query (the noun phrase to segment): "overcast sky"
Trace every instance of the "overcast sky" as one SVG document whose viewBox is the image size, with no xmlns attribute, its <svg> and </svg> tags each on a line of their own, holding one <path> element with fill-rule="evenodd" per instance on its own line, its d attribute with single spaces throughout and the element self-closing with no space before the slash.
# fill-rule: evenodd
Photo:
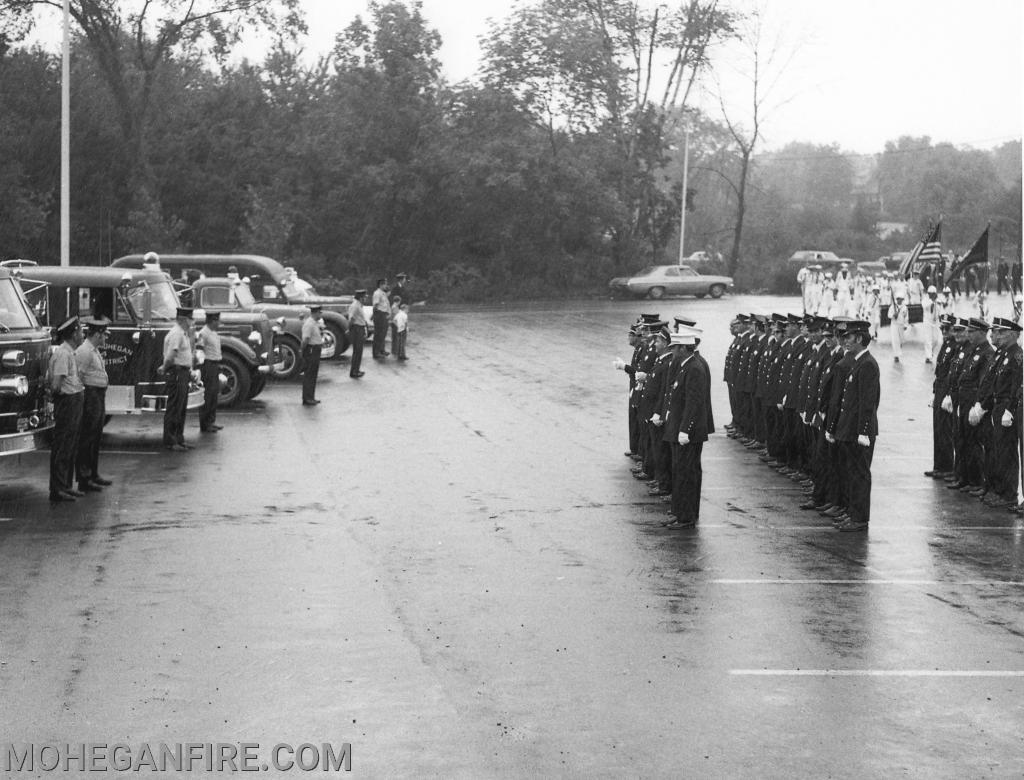
<svg viewBox="0 0 1024 780">
<path fill-rule="evenodd" d="M 769 39 L 780 41 L 780 50 L 791 55 L 773 90 L 765 116 L 763 149 L 777 148 L 791 141 L 838 143 L 843 150 L 865 153 L 881 151 L 884 142 L 902 135 L 929 136 L 934 140 L 985 148 L 1022 136 L 1022 73 L 1022 0 L 762 0 Z M 423 0 L 423 15 L 442 37 L 441 59 L 449 82 L 473 78 L 479 59 L 478 36 L 485 31 L 487 18 L 507 15 L 510 0 Z M 311 31 L 307 45 L 312 52 L 329 52 L 335 35 L 358 14 L 366 14 L 365 0 L 303 0 Z M 733 48 L 718 55 L 727 102 L 738 105 L 748 101 L 746 88 L 737 73 L 743 52 Z M 698 98 L 711 113 L 716 112 L 712 81 Z M 722 0 L 734 7 L 750 8 L 755 0 Z"/>
</svg>

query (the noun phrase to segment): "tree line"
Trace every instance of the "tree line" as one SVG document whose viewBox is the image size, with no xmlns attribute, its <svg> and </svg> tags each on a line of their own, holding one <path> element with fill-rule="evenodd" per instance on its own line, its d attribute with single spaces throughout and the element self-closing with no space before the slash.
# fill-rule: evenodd
<svg viewBox="0 0 1024 780">
<path fill-rule="evenodd" d="M 653 263 L 673 262 L 678 253 L 683 127 L 690 127 L 690 200 L 685 247 L 724 255 L 720 269 L 733 272 L 741 290 L 772 289 L 784 260 L 796 249 L 828 249 L 860 261 L 909 247 L 940 213 L 948 246 L 966 248 L 992 220 L 995 252 L 1015 260 L 1021 244 L 1021 142 L 985 151 L 909 137 L 893 139 L 877 155 L 848 155 L 835 145 L 794 144 L 744 160 L 734 125 L 690 106 L 690 89 L 711 66 L 714 43 L 742 34 L 741 16 L 713 0 L 690 0 L 676 8 L 641 9 L 623 0 L 545 0 L 516 8 L 483 36 L 483 61 L 475 80 L 448 84 L 437 57 L 441 42 L 417 2 L 377 2 L 336 35 L 334 51 L 310 64 L 294 41 L 303 24 L 297 0 L 201 0 L 187 5 L 164 0 L 164 15 L 124 12 L 112 0 L 72 0 L 71 262 L 103 266 L 121 254 L 143 251 L 270 254 L 332 292 L 365 285 L 381 274 L 410 273 L 423 295 L 450 300 L 602 294 L 610 277 Z M 22 44 L 35 0 L 0 0 L 0 255 L 56 263 L 59 256 L 60 61 L 55 55 Z M 259 26 L 273 42 L 262 62 L 236 62 L 228 56 L 244 29 Z M 885 221 L 898 228 L 883 240 L 876 229 Z"/>
</svg>

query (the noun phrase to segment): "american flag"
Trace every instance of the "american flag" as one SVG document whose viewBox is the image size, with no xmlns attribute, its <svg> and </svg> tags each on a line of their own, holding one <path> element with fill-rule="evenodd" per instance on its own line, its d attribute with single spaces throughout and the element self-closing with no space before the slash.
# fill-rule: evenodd
<svg viewBox="0 0 1024 780">
<path fill-rule="evenodd" d="M 899 270 L 900 278 L 904 277 L 917 265 L 921 266 L 931 263 L 938 263 L 941 259 L 941 218 L 928 233 L 915 246 L 909 255 L 903 261 Z"/>
</svg>

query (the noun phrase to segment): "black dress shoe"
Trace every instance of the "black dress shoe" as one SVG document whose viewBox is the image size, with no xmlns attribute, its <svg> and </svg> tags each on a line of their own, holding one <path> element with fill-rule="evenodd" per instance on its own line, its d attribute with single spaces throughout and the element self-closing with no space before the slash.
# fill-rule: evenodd
<svg viewBox="0 0 1024 780">
<path fill-rule="evenodd" d="M 855 521 L 851 519 L 839 526 L 838 529 L 841 532 L 862 532 L 868 530 L 868 522 L 863 522 Z"/>
<path fill-rule="evenodd" d="M 956 490 L 960 490 L 966 487 L 969 487 L 968 483 L 956 481 L 948 485 L 946 485 L 946 489 Z"/>
<path fill-rule="evenodd" d="M 70 488 L 62 492 L 70 496 L 75 498 L 84 496 L 86 494 L 82 491 Z"/>
<path fill-rule="evenodd" d="M 818 508 L 814 501 L 808 501 L 799 505 L 800 510 L 814 510 Z"/>
<path fill-rule="evenodd" d="M 830 509 L 821 513 L 830 518 L 835 518 L 844 514 L 845 514 L 845 510 L 841 507 L 835 506 Z"/>
<path fill-rule="evenodd" d="M 691 521 L 675 520 L 675 521 L 668 523 L 665 527 L 669 529 L 687 529 L 696 527 L 696 521 Z"/>
<path fill-rule="evenodd" d="M 75 497 L 69 494 L 62 492 L 56 493 L 50 493 L 49 498 L 50 502 L 72 502 L 77 501 Z"/>
<path fill-rule="evenodd" d="M 215 428 L 202 428 L 200 429 L 202 433 L 216 433 L 219 431 Z"/>
<path fill-rule="evenodd" d="M 78 490 L 84 494 L 86 492 L 102 492 L 102 487 L 99 486 L 90 482 L 78 482 Z"/>
<path fill-rule="evenodd" d="M 223 430 L 224 426 L 216 424 L 210 426 L 211 430 L 216 431 Z"/>
<path fill-rule="evenodd" d="M 933 470 L 929 470 L 924 472 L 924 476 L 931 478 L 941 478 L 943 475 L 943 473 L 938 471 Z"/>
<path fill-rule="evenodd" d="M 179 452 L 183 452 L 188 451 L 188 448 L 180 444 L 174 443 L 176 444 L 165 445 L 165 448 L 171 451 Z"/>
<path fill-rule="evenodd" d="M 363 376 L 364 376 L 365 372 L 361 371 L 353 373 L 350 373 L 350 377 L 353 378 L 359 378 Z"/>
<path fill-rule="evenodd" d="M 302 400 L 302 405 L 309 406 L 314 406 L 319 404 L 321 402 L 318 400 L 304 400 L 303 402 Z"/>
<path fill-rule="evenodd" d="M 91 477 L 89 481 L 95 484 L 102 486 L 109 486 L 113 484 L 112 481 L 98 476 L 93 476 L 95 477 Z"/>
</svg>

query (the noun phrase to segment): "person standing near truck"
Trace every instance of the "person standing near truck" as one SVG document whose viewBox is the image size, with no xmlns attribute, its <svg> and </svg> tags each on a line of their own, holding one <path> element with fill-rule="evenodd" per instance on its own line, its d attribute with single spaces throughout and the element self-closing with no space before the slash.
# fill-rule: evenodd
<svg viewBox="0 0 1024 780">
<path fill-rule="evenodd" d="M 55 502 L 72 501 L 85 494 L 73 488 L 72 481 L 74 476 L 75 458 L 80 433 L 84 391 L 74 351 L 83 342 L 79 318 L 74 316 L 64 322 L 57 330 L 59 345 L 51 354 L 48 371 L 48 383 L 52 396 L 54 411 L 54 424 L 52 436 L 50 462 L 50 500 Z"/>
<path fill-rule="evenodd" d="M 360 378 L 366 373 L 360 370 L 362 355 L 367 329 L 367 324 L 363 308 L 363 302 L 367 292 L 363 289 L 357 289 L 353 295 L 353 300 L 348 309 L 349 333 L 352 349 L 352 353 L 350 365 L 350 378 Z"/>
<path fill-rule="evenodd" d="M 387 280 L 383 278 L 377 280 L 377 287 L 374 291 L 372 298 L 372 314 L 374 330 L 372 345 L 372 357 L 376 359 L 387 357 L 389 353 L 385 349 L 385 341 L 388 330 L 391 312 L 391 307 L 388 294 Z"/>
<path fill-rule="evenodd" d="M 302 321 L 301 351 L 303 370 L 302 393 L 302 404 L 306 406 L 318 405 L 320 401 L 315 398 L 323 339 L 319 321 L 322 309 L 320 305 L 309 305 L 309 314 Z"/>
<path fill-rule="evenodd" d="M 166 335 L 163 347 L 163 362 L 158 372 L 166 376 L 166 399 L 164 419 L 163 444 L 166 448 L 173 451 L 185 451 L 193 447 L 184 440 L 184 430 L 188 400 L 188 391 L 193 365 L 194 346 L 193 341 L 193 309 L 185 307 L 177 307 L 176 323 Z"/>
<path fill-rule="evenodd" d="M 86 330 L 85 339 L 75 351 L 75 357 L 79 373 L 84 386 L 83 404 L 77 460 L 77 472 L 78 490 L 85 492 L 98 492 L 105 486 L 109 486 L 112 482 L 100 476 L 98 469 L 100 442 L 106 415 L 105 398 L 109 380 L 103 358 L 99 351 L 106 341 L 107 328 L 111 321 L 101 316 L 83 320 Z"/>
<path fill-rule="evenodd" d="M 220 391 L 220 369 L 222 358 L 221 340 L 218 332 L 220 320 L 220 312 L 209 310 L 206 314 L 206 321 L 197 338 L 197 351 L 202 350 L 203 360 L 200 366 L 200 373 L 204 388 L 204 402 L 200 414 L 200 431 L 207 433 L 216 433 L 224 427 L 215 423 Z"/>
</svg>

